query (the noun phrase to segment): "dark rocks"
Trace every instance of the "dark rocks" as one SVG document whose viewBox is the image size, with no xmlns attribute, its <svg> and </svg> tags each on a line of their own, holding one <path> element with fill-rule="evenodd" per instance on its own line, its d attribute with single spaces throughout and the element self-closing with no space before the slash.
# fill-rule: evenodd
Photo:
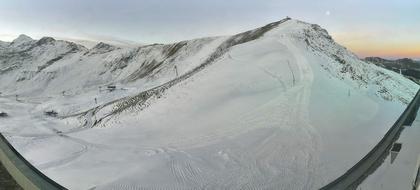
<svg viewBox="0 0 420 190">
<path fill-rule="evenodd" d="M 43 112 L 45 113 L 45 115 L 53 117 L 57 117 L 58 113 L 56 111 L 52 110 L 51 111 L 47 111 Z"/>
<path fill-rule="evenodd" d="M 8 114 L 5 112 L 0 111 L 0 117 L 8 117 Z"/>
</svg>

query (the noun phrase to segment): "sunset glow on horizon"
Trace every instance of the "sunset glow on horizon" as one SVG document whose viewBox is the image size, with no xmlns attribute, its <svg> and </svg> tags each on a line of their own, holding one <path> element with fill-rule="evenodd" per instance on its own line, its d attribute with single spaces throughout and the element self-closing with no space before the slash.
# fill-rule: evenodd
<svg viewBox="0 0 420 190">
<path fill-rule="evenodd" d="M 361 58 L 370 57 L 380 57 L 392 59 L 405 58 L 420 59 L 420 39 L 415 39 L 411 40 L 407 39 L 405 40 L 401 39 L 397 40 L 393 39 L 378 39 L 374 37 L 362 37 L 358 35 L 353 35 L 349 34 L 345 35 L 339 34 L 331 34 L 335 41 L 341 45 L 342 45 L 357 55 Z"/>
</svg>

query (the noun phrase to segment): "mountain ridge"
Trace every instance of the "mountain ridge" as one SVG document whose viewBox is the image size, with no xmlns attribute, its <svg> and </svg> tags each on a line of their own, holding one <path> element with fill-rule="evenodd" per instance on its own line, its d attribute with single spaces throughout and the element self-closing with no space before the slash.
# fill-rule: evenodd
<svg viewBox="0 0 420 190">
<path fill-rule="evenodd" d="M 420 61 L 416 61 L 412 59 L 408 58 L 402 58 L 393 60 L 385 59 L 378 57 L 366 57 L 364 60 L 369 63 L 371 63 L 381 67 L 401 74 L 420 85 Z"/>
</svg>

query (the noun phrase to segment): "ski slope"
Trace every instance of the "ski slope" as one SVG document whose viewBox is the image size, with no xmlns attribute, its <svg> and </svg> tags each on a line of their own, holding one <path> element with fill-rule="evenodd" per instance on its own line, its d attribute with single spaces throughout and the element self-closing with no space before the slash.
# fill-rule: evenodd
<svg viewBox="0 0 420 190">
<path fill-rule="evenodd" d="M 47 45 L 25 37 L 0 47 L 0 75 L 1 85 L 0 110 L 10 113 L 11 117 L 1 121 L 0 130 L 27 159 L 50 177 L 70 189 L 208 189 L 318 189 L 343 173 L 363 157 L 381 138 L 400 115 L 419 87 L 414 83 L 397 74 L 364 62 L 343 47 L 335 43 L 325 30 L 318 26 L 291 19 L 285 19 L 260 28 L 232 36 L 205 38 L 171 44 L 157 44 L 132 48 L 122 48 L 100 43 L 91 50 L 70 42 L 46 40 Z M 55 109 L 59 114 L 58 118 L 45 116 L 43 111 Z M 106 85 L 117 85 L 116 91 L 106 91 Z"/>
</svg>

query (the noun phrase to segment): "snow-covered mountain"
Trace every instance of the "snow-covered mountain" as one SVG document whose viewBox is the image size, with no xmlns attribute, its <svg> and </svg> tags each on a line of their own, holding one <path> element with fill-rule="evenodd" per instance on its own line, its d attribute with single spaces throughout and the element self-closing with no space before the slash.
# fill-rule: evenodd
<svg viewBox="0 0 420 190">
<path fill-rule="evenodd" d="M 122 40 L 109 38 L 94 38 L 89 40 L 85 39 L 71 38 L 56 38 L 58 39 L 76 43 L 88 48 L 89 49 L 93 48 L 95 46 L 99 43 L 101 42 L 109 44 L 115 46 L 119 47 L 123 47 L 132 48 L 144 45 L 146 44 L 130 41 L 126 40 Z"/>
<path fill-rule="evenodd" d="M 395 73 L 365 62 L 335 42 L 327 32 L 319 26 L 287 18 L 250 31 L 231 36 L 204 38 L 169 44 L 155 44 L 130 48 L 123 48 L 101 43 L 90 49 L 74 43 L 46 37 L 36 41 L 24 35 L 10 43 L 0 43 L 0 109 L 10 113 L 11 117 L 1 121 L 0 128 L 23 155 L 49 176 L 70 189 L 85 189 L 94 187 L 98 189 L 145 188 L 177 189 L 253 189 L 257 187 L 268 189 L 316 189 L 335 179 L 360 159 L 376 144 L 402 112 L 419 87 L 411 81 Z M 59 117 L 47 117 L 42 113 L 48 110 L 57 110 Z"/>
<path fill-rule="evenodd" d="M 369 63 L 372 63 L 380 67 L 382 67 L 395 72 L 400 73 L 411 80 L 412 80 L 418 84 L 420 84 L 420 61 L 416 61 L 408 58 L 399 59 L 395 60 L 389 60 L 378 57 L 366 57 L 364 60 Z"/>
</svg>

